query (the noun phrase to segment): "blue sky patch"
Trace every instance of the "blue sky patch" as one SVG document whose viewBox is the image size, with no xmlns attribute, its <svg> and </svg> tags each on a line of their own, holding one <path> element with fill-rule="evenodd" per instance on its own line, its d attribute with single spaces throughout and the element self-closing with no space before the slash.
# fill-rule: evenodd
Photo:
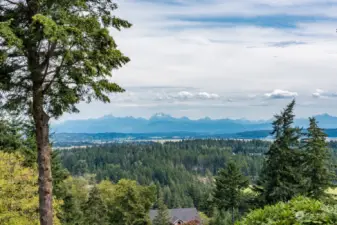
<svg viewBox="0 0 337 225">
<path fill-rule="evenodd" d="M 282 42 L 277 42 L 269 43 L 269 46 L 278 47 L 286 47 L 294 45 L 300 45 L 307 44 L 306 42 L 296 41 L 280 41 Z"/>
<path fill-rule="evenodd" d="M 221 26 L 221 24 L 225 24 L 234 26 L 239 25 L 239 26 L 246 25 L 250 25 L 263 27 L 284 28 L 282 29 L 291 28 L 296 28 L 298 23 L 311 23 L 329 21 L 337 21 L 337 20 L 325 17 L 303 16 L 278 15 L 277 15 L 273 15 L 269 16 L 265 16 L 243 17 L 237 17 L 217 16 L 211 17 L 213 16 L 197 16 L 193 17 L 189 16 L 181 17 L 177 18 L 177 17 L 171 19 L 176 19 L 184 21 L 194 22 L 213 23 L 218 24 L 216 25 Z"/>
</svg>

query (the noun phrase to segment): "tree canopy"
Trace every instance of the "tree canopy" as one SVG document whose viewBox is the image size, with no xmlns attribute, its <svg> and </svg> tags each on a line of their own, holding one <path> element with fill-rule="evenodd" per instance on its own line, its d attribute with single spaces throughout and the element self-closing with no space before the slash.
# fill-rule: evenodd
<svg viewBox="0 0 337 225">
<path fill-rule="evenodd" d="M 304 174 L 307 179 L 307 182 L 305 186 L 307 188 L 308 196 L 318 199 L 325 196 L 325 192 L 329 187 L 333 186 L 332 182 L 335 176 L 332 172 L 332 166 L 330 161 L 329 163 L 329 156 L 328 145 L 326 141 L 326 135 L 322 129 L 318 127 L 318 124 L 315 118 L 309 118 L 310 125 L 309 126 L 305 141 L 305 155 L 304 153 L 305 161 L 303 165 Z"/>
<path fill-rule="evenodd" d="M 280 202 L 274 205 L 264 207 L 263 209 L 259 209 L 255 210 L 250 213 L 241 221 L 236 224 L 239 225 L 245 225 L 268 224 L 272 225 L 283 224 L 321 224 L 332 225 L 337 223 L 337 211 L 335 206 L 326 205 L 318 200 L 313 200 L 309 198 L 303 197 L 297 197 L 286 203 Z"/>
<path fill-rule="evenodd" d="M 113 15 L 118 6 L 110 0 L 15 0 L 1 0 L 0 5 L 0 75 L 1 107 L 12 112 L 21 113 L 26 113 L 34 119 L 39 175 L 40 222 L 44 225 L 53 225 L 53 208 L 51 162 L 51 152 L 49 140 L 49 120 L 53 117 L 57 118 L 65 112 L 79 112 L 75 105 L 81 101 L 90 102 L 93 98 L 105 102 L 110 102 L 108 94 L 112 92 L 124 92 L 123 88 L 111 81 L 112 71 L 121 67 L 130 60 L 120 52 L 110 32 L 110 29 L 119 29 L 132 27 L 130 23 Z"/>
<path fill-rule="evenodd" d="M 18 153 L 7 153 L 3 151 L 0 151 L 0 220 L 0 224 L 7 225 L 15 225 L 20 224 L 31 225 L 35 225 L 39 223 L 38 206 L 39 206 L 38 199 L 37 173 L 35 168 L 24 167 L 24 157 Z M 61 202 L 57 201 L 54 205 L 55 211 L 57 212 L 55 215 L 60 212 L 60 207 Z M 55 224 L 60 224 L 60 221 L 55 217 Z"/>
<path fill-rule="evenodd" d="M 263 197 L 266 203 L 274 203 L 280 201 L 285 201 L 289 200 L 296 195 L 302 192 L 303 188 L 303 179 L 301 169 L 302 162 L 299 151 L 300 147 L 300 141 L 301 131 L 299 128 L 293 127 L 294 115 L 293 111 L 295 104 L 294 99 L 279 115 L 275 115 L 275 119 L 273 122 L 273 130 L 272 134 L 274 135 L 275 139 L 269 150 L 266 154 L 266 159 L 264 167 L 261 174 L 261 180 L 263 188 Z"/>
<path fill-rule="evenodd" d="M 57 1 L 49 0 L 13 1 L 5 0 L 0 2 L 0 88 L 4 94 L 4 105 L 11 110 L 29 110 L 33 99 L 38 94 L 43 100 L 43 108 L 48 115 L 58 117 L 64 112 L 77 112 L 75 104 L 82 100 L 89 100 L 96 98 L 105 102 L 109 102 L 108 93 L 118 91 L 123 91 L 123 89 L 108 79 L 111 75 L 111 71 L 120 67 L 129 61 L 128 57 L 124 56 L 118 49 L 109 29 L 114 28 L 118 30 L 131 27 L 130 23 L 113 15 L 113 12 L 117 9 L 117 5 L 109 0 L 67 0 Z"/>
</svg>

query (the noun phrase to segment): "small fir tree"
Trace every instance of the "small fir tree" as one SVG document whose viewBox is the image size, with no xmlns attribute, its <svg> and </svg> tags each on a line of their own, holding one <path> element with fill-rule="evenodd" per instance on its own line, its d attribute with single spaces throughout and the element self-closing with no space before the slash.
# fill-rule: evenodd
<svg viewBox="0 0 337 225">
<path fill-rule="evenodd" d="M 226 210 L 232 210 L 232 221 L 234 225 L 234 211 L 239 207 L 241 200 L 243 189 L 247 188 L 249 184 L 247 177 L 242 174 L 240 170 L 234 162 L 230 162 L 226 168 L 220 170 L 216 179 L 215 186 L 216 184 L 215 190 L 213 194 L 213 201 L 216 207 L 220 212 Z"/>
<path fill-rule="evenodd" d="M 168 209 L 164 202 L 163 194 L 161 193 L 159 198 L 158 201 L 158 213 L 156 217 L 155 217 L 153 221 L 153 225 L 169 225 L 170 223 L 170 218 Z"/>
<path fill-rule="evenodd" d="M 92 190 L 90 192 L 88 200 L 84 206 L 83 209 L 84 214 L 83 221 L 82 225 L 107 225 L 108 223 L 107 210 L 105 205 L 101 198 L 99 191 L 99 190 L 95 185 Z"/>
<path fill-rule="evenodd" d="M 329 155 L 326 140 L 326 136 L 327 136 L 321 128 L 319 128 L 317 122 L 315 118 L 309 118 L 310 124 L 308 130 L 306 142 L 305 147 L 305 153 L 304 174 L 307 178 L 306 189 L 307 187 L 308 196 L 318 199 L 324 196 L 326 191 L 328 187 L 332 186 L 333 175 L 330 170 L 328 163 Z"/>
</svg>

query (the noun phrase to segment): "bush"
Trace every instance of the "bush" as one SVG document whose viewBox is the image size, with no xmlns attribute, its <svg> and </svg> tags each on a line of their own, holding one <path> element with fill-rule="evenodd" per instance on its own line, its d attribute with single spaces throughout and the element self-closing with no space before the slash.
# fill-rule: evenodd
<svg viewBox="0 0 337 225">
<path fill-rule="evenodd" d="M 7 153 L 3 151 L 0 151 L 0 225 L 34 225 L 39 224 L 39 219 L 38 208 L 39 204 L 38 191 L 38 177 L 36 168 L 32 168 L 24 166 L 25 159 L 22 155 L 15 153 Z M 54 199 L 54 215 L 59 214 L 61 201 Z M 54 222 L 55 225 L 61 225 L 55 215 Z"/>
<path fill-rule="evenodd" d="M 335 206 L 324 205 L 322 202 L 308 198 L 304 197 L 298 197 L 286 203 L 281 202 L 271 206 L 267 206 L 262 209 L 258 209 L 253 211 L 247 215 L 244 219 L 236 223 L 238 225 L 249 225 L 264 224 L 268 225 L 285 224 L 337 224 L 337 207 Z"/>
</svg>

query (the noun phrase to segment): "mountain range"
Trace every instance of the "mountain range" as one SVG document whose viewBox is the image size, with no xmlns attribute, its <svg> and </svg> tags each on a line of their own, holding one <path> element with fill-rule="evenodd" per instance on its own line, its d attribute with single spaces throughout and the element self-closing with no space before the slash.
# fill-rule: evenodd
<svg viewBox="0 0 337 225">
<path fill-rule="evenodd" d="M 51 127 L 53 132 L 58 133 L 108 133 L 112 132 L 117 133 L 161 133 L 184 132 L 188 132 L 208 134 L 226 134 L 252 131 L 271 130 L 271 120 L 253 121 L 242 119 L 212 119 L 208 117 L 195 120 L 190 119 L 187 117 L 176 118 L 163 113 L 157 113 L 148 119 L 131 117 L 115 117 L 110 115 L 95 119 L 79 120 L 70 120 L 57 124 L 52 124 Z M 314 116 L 319 121 L 319 126 L 326 129 L 330 129 L 337 128 L 337 117 L 326 114 L 322 114 Z M 306 128 L 308 125 L 308 119 L 299 118 L 295 120 L 295 125 L 301 127 Z"/>
</svg>

